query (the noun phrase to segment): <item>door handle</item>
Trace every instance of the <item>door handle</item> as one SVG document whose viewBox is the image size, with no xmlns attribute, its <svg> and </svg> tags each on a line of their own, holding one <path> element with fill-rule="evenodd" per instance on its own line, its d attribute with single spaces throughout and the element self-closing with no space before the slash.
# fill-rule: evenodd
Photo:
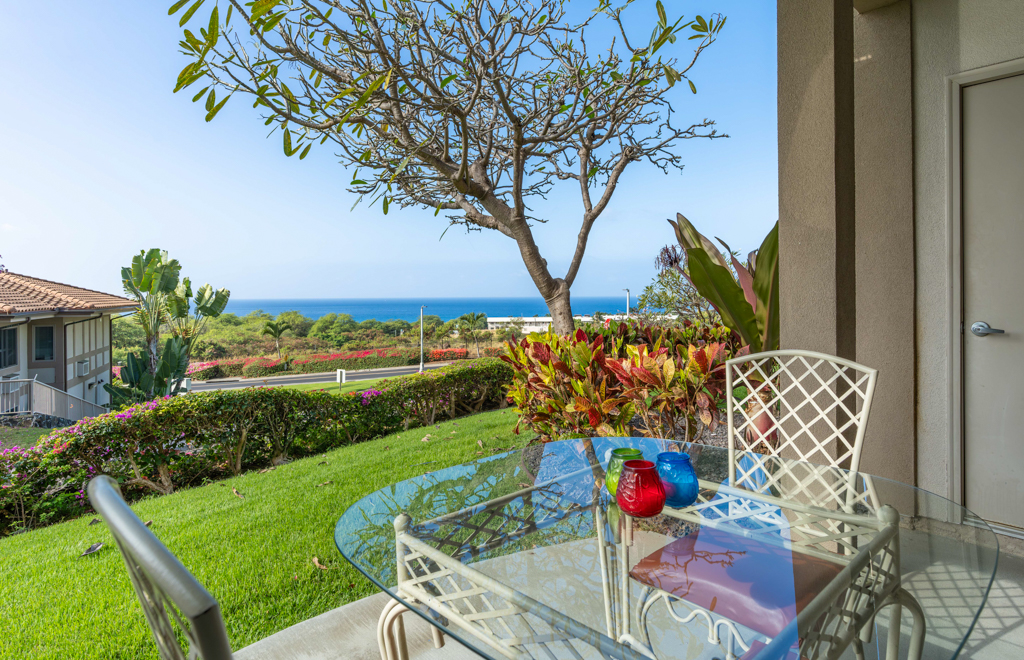
<svg viewBox="0 0 1024 660">
<path fill-rule="evenodd" d="M 973 323 L 970 329 L 972 333 L 977 336 L 982 337 L 992 334 L 1004 334 L 1005 330 L 991 328 L 986 322 L 981 321 Z"/>
</svg>

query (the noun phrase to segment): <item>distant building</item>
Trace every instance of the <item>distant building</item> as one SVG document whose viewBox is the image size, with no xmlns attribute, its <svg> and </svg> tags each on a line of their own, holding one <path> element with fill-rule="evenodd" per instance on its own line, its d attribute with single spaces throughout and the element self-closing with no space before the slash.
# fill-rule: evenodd
<svg viewBox="0 0 1024 660">
<path fill-rule="evenodd" d="M 101 405 L 109 400 L 102 384 L 111 382 L 111 363 L 112 315 L 134 310 L 138 304 L 127 298 L 8 272 L 0 272 L 0 378 L 35 380 L 90 403 Z"/>
<path fill-rule="evenodd" d="M 537 332 L 544 332 L 552 322 L 552 318 L 548 316 L 543 317 L 487 317 L 487 330 L 496 330 L 506 328 L 518 323 L 526 333 Z M 589 315 L 574 315 L 573 319 L 581 322 L 588 323 L 593 321 L 593 316 Z M 623 320 L 628 317 L 624 314 L 611 314 L 602 316 L 604 319 L 619 320 Z"/>
</svg>

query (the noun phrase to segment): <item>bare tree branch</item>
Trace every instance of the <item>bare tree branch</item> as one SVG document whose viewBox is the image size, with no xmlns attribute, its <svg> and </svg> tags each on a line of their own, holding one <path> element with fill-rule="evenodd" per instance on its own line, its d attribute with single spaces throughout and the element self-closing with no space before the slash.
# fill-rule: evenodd
<svg viewBox="0 0 1024 660">
<path fill-rule="evenodd" d="M 630 164 L 645 161 L 666 172 L 683 167 L 674 147 L 682 139 L 723 137 L 708 118 L 680 129 L 672 125 L 671 87 L 687 78 L 702 52 L 714 43 L 726 20 L 720 15 L 670 23 L 660 2 L 650 38 L 629 34 L 623 15 L 633 0 L 599 0 L 599 10 L 576 22 L 567 21 L 567 0 L 261 0 L 250 4 L 229 0 L 233 21 L 213 10 L 205 27 L 185 29 L 180 49 L 191 61 L 179 77 L 176 91 L 202 83 L 205 87 L 193 100 L 205 99 L 209 122 L 233 93 L 247 94 L 275 132 L 280 132 L 286 154 L 304 158 L 315 143 L 332 143 L 341 162 L 354 171 L 349 190 L 372 204 L 411 206 L 449 211 L 448 221 L 471 230 L 495 230 L 515 240 L 533 281 L 550 306 L 557 331 L 572 329 L 568 292 L 580 268 L 590 234 Z M 559 181 L 575 180 L 581 195 L 580 229 L 574 254 L 564 278 L 553 277 L 533 237 L 532 224 L 548 220 L 531 209 L 530 200 L 545 200 Z M 617 35 L 596 55 L 589 46 L 588 28 L 602 20 L 611 22 Z M 694 45 L 683 69 L 661 52 L 685 44 Z"/>
</svg>

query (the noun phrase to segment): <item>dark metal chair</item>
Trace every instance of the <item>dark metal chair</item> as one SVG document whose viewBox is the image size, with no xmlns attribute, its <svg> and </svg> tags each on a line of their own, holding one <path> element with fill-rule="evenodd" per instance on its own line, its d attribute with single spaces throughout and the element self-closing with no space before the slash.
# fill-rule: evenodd
<svg viewBox="0 0 1024 660">
<path fill-rule="evenodd" d="M 108 476 L 99 476 L 89 483 L 88 492 L 92 506 L 102 515 L 120 550 L 162 660 L 233 660 L 232 653 L 218 603 L 214 598 L 144 524 L 123 500 L 116 482 Z M 183 650 L 178 634 L 188 641 L 188 648 Z"/>
</svg>

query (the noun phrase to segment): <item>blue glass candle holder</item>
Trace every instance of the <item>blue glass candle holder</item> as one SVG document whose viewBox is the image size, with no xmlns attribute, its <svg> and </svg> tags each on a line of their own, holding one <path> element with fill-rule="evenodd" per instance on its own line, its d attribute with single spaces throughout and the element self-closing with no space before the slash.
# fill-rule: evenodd
<svg viewBox="0 0 1024 660">
<path fill-rule="evenodd" d="M 658 453 L 656 467 L 666 493 L 666 505 L 675 508 L 688 507 L 696 501 L 698 494 L 698 480 L 689 455 L 685 453 L 673 452 Z"/>
</svg>

